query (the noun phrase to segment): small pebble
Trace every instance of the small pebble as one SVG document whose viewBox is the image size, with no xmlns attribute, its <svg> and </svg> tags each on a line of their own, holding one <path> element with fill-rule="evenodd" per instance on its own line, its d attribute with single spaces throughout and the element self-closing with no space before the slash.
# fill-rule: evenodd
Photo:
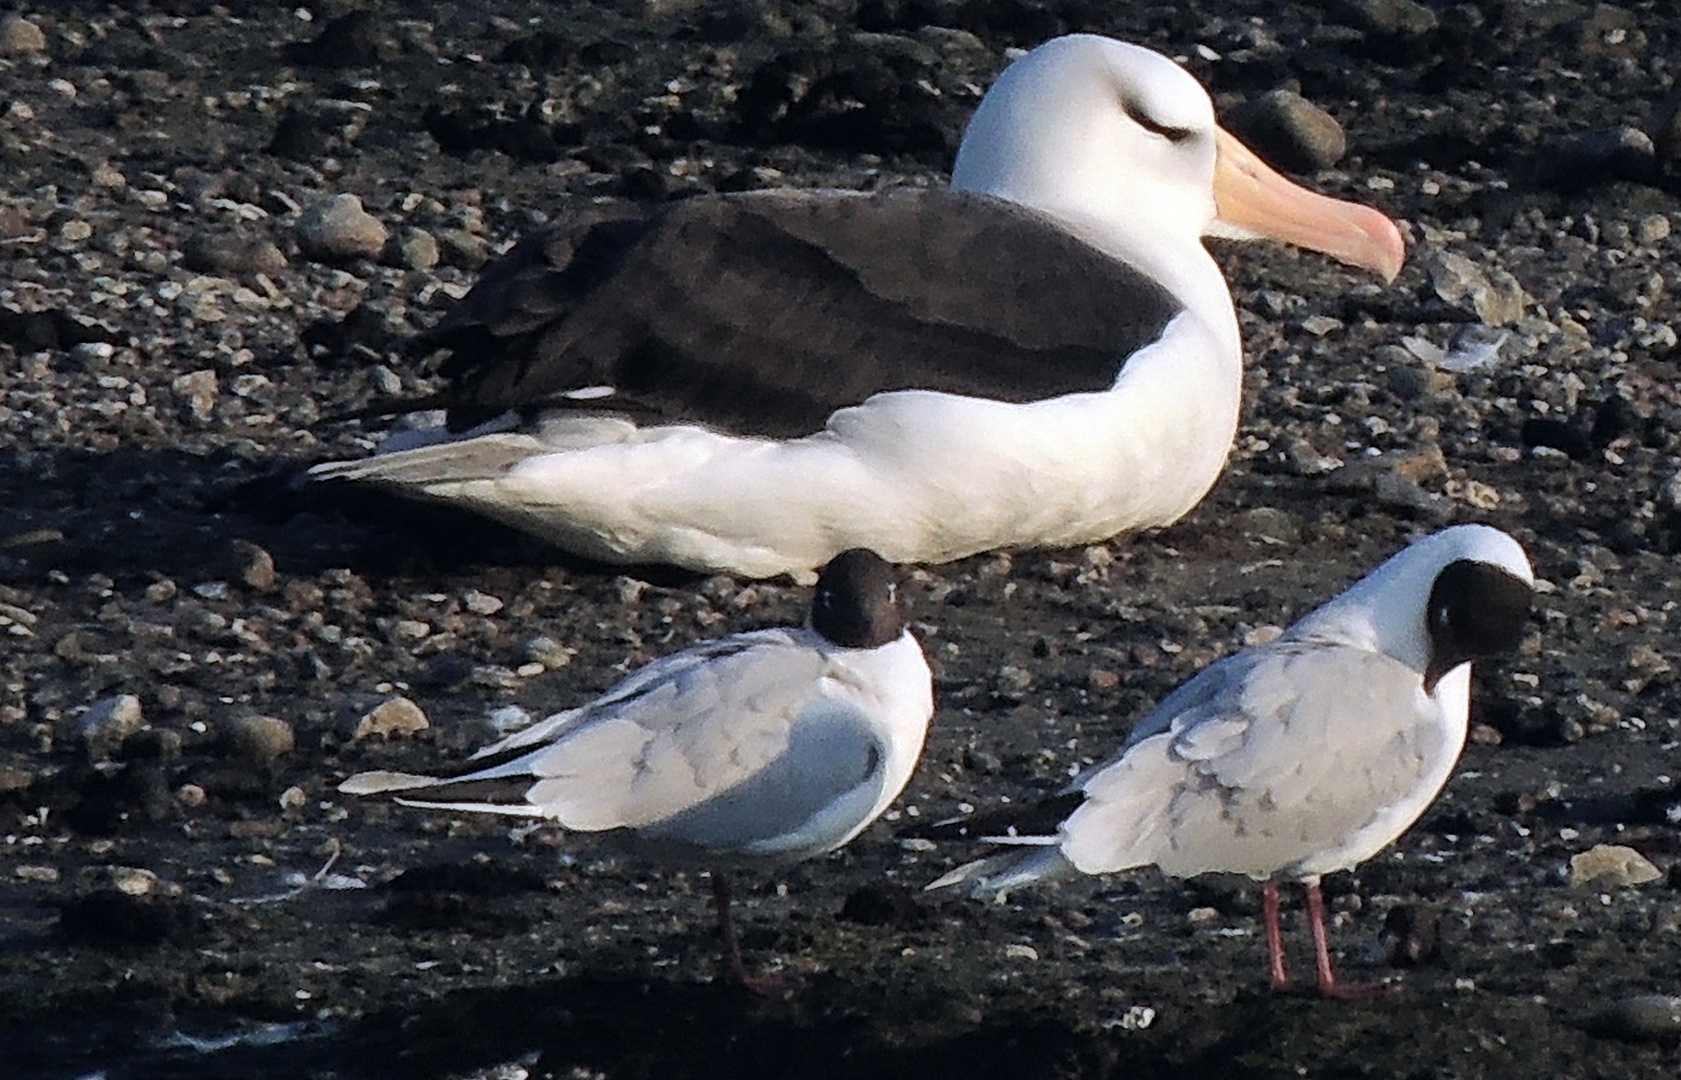
<svg viewBox="0 0 1681 1080">
<path fill-rule="evenodd" d="M 142 896 L 149 895 L 157 889 L 160 878 L 153 872 L 142 868 L 113 866 L 108 869 L 107 876 L 111 886 L 121 893 L 132 896 Z"/>
<path fill-rule="evenodd" d="M 475 590 L 468 590 L 463 599 L 464 604 L 469 611 L 477 615 L 488 616 L 499 612 L 504 606 L 504 602 L 495 596 Z"/>
<path fill-rule="evenodd" d="M 1629 846 L 1601 844 L 1570 858 L 1570 879 L 1573 886 L 1592 885 L 1596 887 L 1607 888 L 1642 885 L 1663 878 L 1663 873 L 1640 853 Z"/>
<path fill-rule="evenodd" d="M 141 730 L 145 721 L 139 698 L 131 694 L 123 694 L 101 700 L 90 706 L 77 721 L 77 729 L 92 758 L 96 760 L 107 760 L 116 754 L 127 737 Z"/>
<path fill-rule="evenodd" d="M 235 756 L 257 763 L 266 763 L 292 752 L 297 744 L 292 724 L 282 719 L 268 716 L 249 716 L 239 718 L 231 722 L 228 728 L 229 747 Z"/>
<path fill-rule="evenodd" d="M 228 275 L 272 274 L 286 270 L 289 262 L 283 252 L 268 238 L 240 233 L 203 233 L 189 237 L 183 246 L 182 261 L 186 268 L 208 273 Z"/>
<path fill-rule="evenodd" d="M 1257 507 L 1243 513 L 1240 518 L 1242 531 L 1248 535 L 1282 544 L 1295 544 L 1301 539 L 1301 523 L 1296 516 L 1286 511 L 1270 507 Z"/>
<path fill-rule="evenodd" d="M 271 591 L 276 585 L 276 571 L 272 555 L 265 549 L 254 543 L 243 539 L 234 539 L 229 546 L 229 568 L 231 575 L 250 587 L 261 592 Z"/>
<path fill-rule="evenodd" d="M 300 247 L 307 256 L 321 261 L 332 262 L 378 257 L 388 239 L 388 230 L 378 219 L 364 209 L 358 196 L 346 193 L 325 199 L 310 206 L 300 217 L 295 228 Z"/>
<path fill-rule="evenodd" d="M 1474 324 L 1467 324 L 1458 330 L 1439 364 L 1442 371 L 1457 374 L 1488 369 L 1497 365 L 1501 359 L 1500 350 L 1510 338 L 1510 331 Z"/>
<path fill-rule="evenodd" d="M 391 624 L 389 635 L 394 642 L 403 643 L 411 643 L 423 640 L 431 634 L 433 628 L 424 621 L 412 619 L 400 619 Z"/>
<path fill-rule="evenodd" d="M 197 421 L 204 422 L 211 418 L 219 393 L 219 387 L 216 372 L 210 369 L 203 369 L 175 377 L 170 385 L 175 394 L 184 400 L 191 414 Z"/>
<path fill-rule="evenodd" d="M 491 255 L 489 242 L 483 237 L 461 229 L 450 228 L 439 231 L 436 238 L 440 247 L 439 255 L 443 264 L 471 271 L 481 269 L 489 260 Z"/>
<path fill-rule="evenodd" d="M 13 13 L 0 18 L 0 55 L 16 55 L 44 51 L 47 43 L 44 32 L 36 25 L 20 15 Z"/>
<path fill-rule="evenodd" d="M 1578 191 L 1617 180 L 1645 183 L 1654 179 L 1657 169 L 1657 150 L 1652 137 L 1638 128 L 1622 126 L 1613 128 L 1571 133 L 1561 136 L 1542 147 L 1534 166 L 1542 181 L 1564 191 Z"/>
<path fill-rule="evenodd" d="M 55 866 L 26 864 L 17 866 L 14 871 L 14 876 L 18 879 L 24 881 L 47 884 L 57 883 L 61 877 L 60 871 Z"/>
<path fill-rule="evenodd" d="M 286 789 L 279 798 L 278 802 L 281 809 L 285 811 L 294 811 L 302 808 L 307 803 L 307 793 L 300 787 L 295 785 Z"/>
<path fill-rule="evenodd" d="M 419 228 L 404 227 L 387 243 L 382 256 L 386 263 L 414 270 L 431 270 L 437 266 L 441 258 L 441 250 L 438 241 L 431 233 Z"/>
<path fill-rule="evenodd" d="M 1468 740 L 1472 745 L 1485 746 L 1498 746 L 1505 740 L 1499 729 L 1487 724 L 1478 723 L 1471 725 L 1468 734 Z"/>
<path fill-rule="evenodd" d="M 1103 668 L 1092 668 L 1087 673 L 1086 682 L 1088 690 L 1099 692 L 1113 690 L 1120 682 L 1120 675 L 1115 671 Z"/>
<path fill-rule="evenodd" d="M 183 785 L 176 790 L 175 797 L 178 803 L 187 808 L 195 808 L 203 806 L 207 798 L 207 794 L 203 787 L 196 784 L 189 783 Z"/>
<path fill-rule="evenodd" d="M 1464 256 L 1451 252 L 1438 252 L 1426 261 L 1432 284 L 1438 296 L 1449 304 L 1470 308 L 1483 323 L 1493 326 L 1509 324 L 1521 318 L 1530 299 L 1522 287 L 1510 273 L 1498 268 L 1485 270 Z"/>
<path fill-rule="evenodd" d="M 1387 36 L 1418 37 L 1436 30 L 1440 21 L 1432 9 L 1414 0 L 1350 0 L 1346 7 L 1355 17 L 1358 24 L 1369 32 Z"/>
<path fill-rule="evenodd" d="M 1015 665 L 1003 665 L 998 669 L 996 677 L 1000 691 L 1006 694 L 1019 694 L 1030 688 L 1034 682 L 1033 673 L 1025 668 Z"/>
<path fill-rule="evenodd" d="M 523 655 L 527 661 L 540 664 L 551 671 L 569 665 L 575 655 L 575 650 L 567 648 L 554 639 L 545 635 L 541 635 L 528 640 L 523 647 Z"/>
<path fill-rule="evenodd" d="M 376 735 L 388 737 L 410 735 L 429 729 L 429 721 L 423 709 L 409 698 L 395 695 L 361 717 L 354 731 L 354 738 L 358 740 Z"/>
</svg>

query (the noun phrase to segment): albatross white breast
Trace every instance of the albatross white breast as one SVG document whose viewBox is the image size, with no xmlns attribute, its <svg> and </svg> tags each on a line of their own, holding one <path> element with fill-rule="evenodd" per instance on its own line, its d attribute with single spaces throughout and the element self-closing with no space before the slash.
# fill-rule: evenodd
<svg viewBox="0 0 1681 1080">
<path fill-rule="evenodd" d="M 1306 883 L 1320 989 L 1327 996 L 1353 996 L 1334 979 L 1324 928 L 1320 876 L 1354 867 L 1394 841 L 1439 794 L 1462 750 L 1467 733 L 1471 663 L 1515 646 L 1529 611 L 1534 576 L 1524 551 L 1509 535 L 1486 526 L 1457 526 L 1421 540 L 1396 555 L 1341 596 L 1299 620 L 1275 641 L 1216 662 L 1176 691 L 1135 727 L 1121 753 L 1075 779 L 1061 800 L 1068 813 L 1052 835 L 997 838 L 999 842 L 1035 845 L 1030 853 L 1014 852 L 962 866 L 929 887 L 972 882 L 977 892 L 998 895 L 1033 880 L 1154 866 L 1174 877 L 1231 872 L 1265 882 L 1263 903 L 1274 987 L 1287 983 L 1277 917 L 1279 880 Z"/>
<path fill-rule="evenodd" d="M 392 793 L 405 805 L 551 819 L 569 830 L 617 834 L 656 856 L 711 867 L 731 973 L 747 984 L 729 915 L 728 893 L 720 863 L 802 860 L 840 847 L 876 819 L 903 790 L 920 755 L 933 706 L 931 674 L 919 644 L 902 623 L 891 569 L 874 553 L 854 550 L 840 554 L 824 568 L 814 597 L 810 628 L 764 629 L 700 645 L 649 664 L 589 704 L 550 717 L 477 752 L 461 775 L 443 777 L 393 772 L 364 772 L 345 781 L 339 790 L 356 795 Z"/>
<path fill-rule="evenodd" d="M 1152 50 L 1080 34 L 1051 41 L 1010 65 L 979 106 L 961 145 L 949 190 L 898 189 L 876 194 L 784 191 L 700 197 L 655 210 L 600 206 L 520 243 L 423 340 L 442 352 L 447 391 L 414 407 L 446 407 L 448 423 L 428 444 L 315 467 L 316 478 L 367 482 L 468 507 L 592 558 L 758 575 L 808 574 L 843 548 L 868 547 L 895 561 L 939 562 L 1002 546 L 1069 545 L 1174 521 L 1194 506 L 1220 473 L 1236 428 L 1241 397 L 1241 347 L 1231 297 L 1202 236 L 1278 237 L 1393 277 L 1404 255 L 1398 229 L 1376 210 L 1315 195 L 1282 179 L 1216 126 L 1210 98 L 1189 73 Z"/>
</svg>

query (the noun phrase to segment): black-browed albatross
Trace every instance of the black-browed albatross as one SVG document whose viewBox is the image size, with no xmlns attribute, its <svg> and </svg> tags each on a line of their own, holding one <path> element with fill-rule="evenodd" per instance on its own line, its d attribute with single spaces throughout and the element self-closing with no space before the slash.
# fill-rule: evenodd
<svg viewBox="0 0 1681 1080">
<path fill-rule="evenodd" d="M 592 558 L 761 576 L 809 574 L 843 548 L 868 547 L 895 561 L 940 562 L 999 547 L 1079 544 L 1174 521 L 1197 503 L 1221 471 L 1239 419 L 1242 356 L 1235 309 L 1203 236 L 1276 237 L 1394 277 L 1404 256 L 1399 229 L 1377 210 L 1313 194 L 1283 179 L 1217 126 L 1209 96 L 1188 72 L 1155 51 L 1093 35 L 1059 37 L 1015 61 L 986 95 L 966 130 L 948 189 L 897 189 L 875 194 L 781 191 L 697 197 L 658 209 L 604 206 L 527 239 L 496 264 L 425 340 L 449 353 L 439 369 L 449 388 L 425 407 L 447 407 L 447 425 L 430 444 L 315 467 L 316 478 L 371 482 L 473 509 Z"/>
<path fill-rule="evenodd" d="M 1534 581 L 1528 557 L 1515 539 L 1493 527 L 1463 524 L 1421 539 L 1394 556 L 1341 595 L 1299 620 L 1274 641 L 1222 659 L 1176 690 L 1135 726 L 1119 754 L 1083 772 L 1049 808 L 1065 816 L 1048 834 L 994 837 L 995 842 L 1033 846 L 958 867 L 929 888 L 968 882 L 977 893 L 997 896 L 1034 881 L 1155 866 L 1167 875 L 1238 874 L 1263 882 L 1263 914 L 1274 989 L 1288 984 L 1278 919 L 1280 881 L 1305 883 L 1321 995 L 1358 998 L 1372 991 L 1336 981 L 1327 942 L 1320 877 L 1353 868 L 1396 840 L 1438 797 L 1468 737 L 1471 663 L 1515 646 L 1529 614 Z"/>
</svg>

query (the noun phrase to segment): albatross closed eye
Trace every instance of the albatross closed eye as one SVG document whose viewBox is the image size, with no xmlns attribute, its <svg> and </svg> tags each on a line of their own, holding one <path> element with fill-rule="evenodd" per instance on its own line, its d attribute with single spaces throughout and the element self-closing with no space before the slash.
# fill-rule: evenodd
<svg viewBox="0 0 1681 1080">
<path fill-rule="evenodd" d="M 1177 145 L 1194 139 L 1197 133 L 1196 129 L 1171 125 L 1155 119 L 1132 101 L 1123 101 L 1122 107 L 1127 117 L 1149 132 L 1160 136 Z"/>
</svg>

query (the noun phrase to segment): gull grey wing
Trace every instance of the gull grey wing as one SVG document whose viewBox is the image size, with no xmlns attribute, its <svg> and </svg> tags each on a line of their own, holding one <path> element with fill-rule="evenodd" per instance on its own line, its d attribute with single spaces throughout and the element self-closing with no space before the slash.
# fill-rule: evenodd
<svg viewBox="0 0 1681 1080">
<path fill-rule="evenodd" d="M 1121 752 L 1144 739 L 1168 730 L 1178 718 L 1201 714 L 1205 705 L 1231 692 L 1247 678 L 1254 653 L 1241 653 L 1219 660 L 1173 691 L 1131 729 Z M 1067 790 L 1075 790 L 1081 786 L 1083 778 L 1105 767 L 1109 762 L 1102 762 L 1088 770 L 1070 784 Z"/>
<path fill-rule="evenodd" d="M 1083 784 L 1088 800 L 1063 825 L 1063 852 L 1085 873 L 1152 864 L 1177 877 L 1218 870 L 1267 877 L 1288 872 L 1303 860 L 1339 848 L 1349 836 L 1407 798 L 1454 748 L 1445 744 L 1417 672 L 1383 655 L 1352 648 L 1291 642 L 1242 654 L 1227 661 L 1219 695 L 1200 693 L 1163 726 L 1133 744 L 1113 763 L 1093 771 Z"/>
<path fill-rule="evenodd" d="M 799 646 L 787 631 L 767 631 L 750 647 L 732 651 L 719 649 L 703 660 L 693 657 L 642 678 L 633 678 L 588 707 L 558 715 L 511 736 L 472 761 L 474 770 L 403 797 L 410 804 L 547 817 L 580 832 L 635 827 L 670 817 L 744 780 L 785 750 L 794 720 L 818 693 L 826 659 L 812 649 Z"/>
<path fill-rule="evenodd" d="M 788 663 L 780 659 L 782 653 L 805 649 L 808 632 L 787 628 L 777 628 L 731 636 L 700 644 L 643 665 L 589 704 L 549 716 L 476 751 L 470 759 L 480 771 L 519 757 L 532 748 L 556 740 L 588 722 L 619 713 L 637 699 L 666 692 L 680 699 L 690 692 L 690 683 L 705 676 L 695 672 L 698 668 L 739 658 L 727 668 L 731 677 L 758 675 L 769 677 L 788 671 Z M 673 725 L 682 719 L 678 711 L 670 709 L 649 709 L 638 722 L 649 723 L 658 715 Z M 753 684 L 744 677 L 741 689 Z"/>
<path fill-rule="evenodd" d="M 869 813 L 882 793 L 888 751 L 878 730 L 854 710 L 831 702 L 821 702 L 798 718 L 790 730 L 784 750 L 742 780 L 664 820 L 642 825 L 637 834 L 646 840 L 669 841 L 722 853 L 804 856 L 838 847 L 869 822 Z"/>
<path fill-rule="evenodd" d="M 733 434 L 787 437 L 819 431 L 831 412 L 887 390 L 926 389 L 1019 402 L 1109 388 L 1128 354 L 1157 339 L 1180 306 L 1157 282 L 1074 238 L 1034 211 L 988 196 L 937 189 L 903 189 L 872 195 L 772 193 L 687 199 L 645 223 L 613 218 L 521 244 L 431 337 L 454 353 L 439 370 L 451 379 L 449 424 L 457 431 L 506 411 L 563 403 L 567 391 L 612 386 L 613 395 L 576 404 L 597 408 L 644 410 L 666 420 L 701 423 Z"/>
</svg>

